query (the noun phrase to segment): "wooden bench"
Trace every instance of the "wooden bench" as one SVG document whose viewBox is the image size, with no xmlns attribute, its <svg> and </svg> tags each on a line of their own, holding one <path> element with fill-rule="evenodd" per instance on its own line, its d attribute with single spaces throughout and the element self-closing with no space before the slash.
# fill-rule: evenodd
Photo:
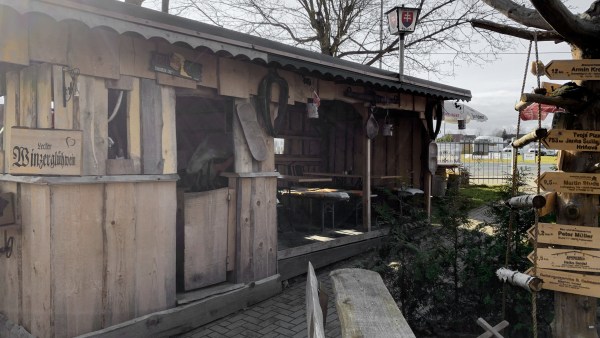
<svg viewBox="0 0 600 338">
<path fill-rule="evenodd" d="M 378 273 L 369 270 L 359 269 L 339 269 L 331 272 L 335 302 L 341 327 L 341 337 L 390 338 L 416 338 Z M 323 308 L 323 304 L 319 303 L 318 292 L 318 282 L 312 266 L 309 261 L 307 281 L 307 317 L 308 337 L 324 337 Z"/>
<path fill-rule="evenodd" d="M 333 291 L 335 295 L 335 302 L 341 326 L 342 337 L 366 337 L 373 338 L 377 337 L 386 338 L 396 337 L 401 338 L 415 338 L 415 336 L 385 285 L 379 274 L 373 271 L 361 269 L 338 269 L 329 273 L 333 283 Z"/>
</svg>

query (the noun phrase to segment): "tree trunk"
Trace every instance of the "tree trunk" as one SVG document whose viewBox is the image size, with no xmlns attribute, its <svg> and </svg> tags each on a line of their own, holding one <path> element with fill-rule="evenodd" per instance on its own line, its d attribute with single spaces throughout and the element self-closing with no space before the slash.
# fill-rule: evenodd
<svg viewBox="0 0 600 338">
<path fill-rule="evenodd" d="M 552 323 L 553 337 L 598 337 L 596 326 L 596 315 L 597 303 L 596 298 L 576 295 L 559 292 L 555 292 L 554 296 L 555 308 L 555 317 Z M 557 197 L 557 223 L 598 227 L 598 196 L 594 195 L 559 193 Z M 584 152 L 562 151 L 559 160 L 559 169 L 568 172 L 582 172 L 592 164 L 600 162 L 600 152 Z M 571 111 L 578 114 L 573 125 L 559 125 L 558 128 L 589 130 L 600 130 L 600 106 L 597 101 L 589 105 L 583 111 Z M 600 85 L 598 81 L 584 81 L 579 84 L 588 88 L 598 95 L 600 91 Z M 573 59 L 590 58 L 598 58 L 599 55 L 581 55 L 581 51 L 573 50 Z M 573 208 L 577 208 L 579 214 L 573 216 L 573 212 L 567 212 L 567 208 Z"/>
</svg>

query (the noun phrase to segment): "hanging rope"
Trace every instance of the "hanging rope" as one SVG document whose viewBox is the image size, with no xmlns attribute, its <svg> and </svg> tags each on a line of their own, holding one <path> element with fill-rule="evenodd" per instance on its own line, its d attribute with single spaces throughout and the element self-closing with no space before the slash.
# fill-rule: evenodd
<svg viewBox="0 0 600 338">
<path fill-rule="evenodd" d="M 534 239 L 533 243 L 534 249 L 533 258 L 534 262 L 533 271 L 533 275 L 537 276 L 538 240 L 539 209 L 534 209 L 535 214 L 534 229 Z M 531 292 L 532 312 L 532 322 L 533 338 L 538 338 L 537 307 L 537 292 Z M 537 195 L 539 195 L 541 190 L 540 184 L 541 168 L 541 142 L 538 142 L 537 161 Z M 537 34 L 534 30 L 533 34 L 535 45 L 536 68 L 539 62 L 539 56 L 537 40 Z M 541 129 L 541 123 L 542 119 L 541 110 L 541 104 L 538 102 L 538 129 Z M 536 72 L 537 76 L 537 88 L 540 88 L 540 72 Z"/>
<path fill-rule="evenodd" d="M 511 207 L 509 215 L 509 220 L 507 236 L 507 242 L 506 246 L 504 266 L 508 268 L 510 254 L 512 243 L 512 236 L 513 226 L 516 216 L 516 211 Z M 511 193 L 511 197 L 515 197 L 517 195 L 518 181 L 517 179 L 518 175 L 518 151 L 513 151 L 512 164 L 513 164 L 512 171 Z M 532 45 L 532 41 L 530 41 L 527 56 L 520 94 L 522 95 L 524 92 L 531 51 Z M 506 320 L 506 284 L 503 284 L 502 299 L 502 318 Z M 519 136 L 521 123 L 520 114 L 517 114 L 517 124 L 516 135 Z"/>
</svg>

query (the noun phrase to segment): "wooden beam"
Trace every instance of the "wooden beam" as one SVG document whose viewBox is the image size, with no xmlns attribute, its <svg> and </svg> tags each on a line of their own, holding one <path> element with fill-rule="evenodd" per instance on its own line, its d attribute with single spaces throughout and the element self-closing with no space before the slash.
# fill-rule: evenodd
<svg viewBox="0 0 600 338">
<path fill-rule="evenodd" d="M 548 135 L 547 129 L 541 128 L 540 128 L 523 136 L 518 139 L 513 141 L 511 145 L 515 148 L 521 148 L 533 142 L 536 142 L 545 137 Z"/>
<path fill-rule="evenodd" d="M 307 264 L 310 261 L 316 269 L 354 256 L 364 252 L 370 249 L 378 247 L 381 243 L 383 237 L 379 237 L 336 247 L 330 249 L 313 252 L 307 254 L 281 260 L 278 261 L 278 271 L 280 274 L 283 281 L 302 274 L 307 273 Z"/>
<path fill-rule="evenodd" d="M 528 106 L 533 103 L 537 103 L 551 105 L 563 108 L 569 110 L 577 109 L 583 106 L 585 103 L 580 100 L 576 100 L 572 99 L 554 96 L 547 96 L 539 94 L 525 93 L 521 95 L 520 102 L 515 105 L 515 110 L 520 111 Z"/>
<path fill-rule="evenodd" d="M 80 338 L 101 338 L 171 336 L 187 332 L 191 330 L 233 313 L 269 298 L 281 292 L 281 282 L 279 274 L 248 284 L 243 287 L 221 295 L 171 309 L 153 313 L 97 331 L 78 336 Z"/>
</svg>

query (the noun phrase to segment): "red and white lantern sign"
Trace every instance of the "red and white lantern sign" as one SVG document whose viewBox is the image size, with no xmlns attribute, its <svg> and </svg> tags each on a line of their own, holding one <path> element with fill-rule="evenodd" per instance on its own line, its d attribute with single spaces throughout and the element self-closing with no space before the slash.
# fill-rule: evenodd
<svg viewBox="0 0 600 338">
<path fill-rule="evenodd" d="M 402 6 L 403 7 L 395 7 L 386 13 L 388 20 L 389 28 L 391 34 L 403 34 L 412 33 L 415 29 L 418 17 L 419 12 L 419 8 L 410 8 Z"/>
</svg>

